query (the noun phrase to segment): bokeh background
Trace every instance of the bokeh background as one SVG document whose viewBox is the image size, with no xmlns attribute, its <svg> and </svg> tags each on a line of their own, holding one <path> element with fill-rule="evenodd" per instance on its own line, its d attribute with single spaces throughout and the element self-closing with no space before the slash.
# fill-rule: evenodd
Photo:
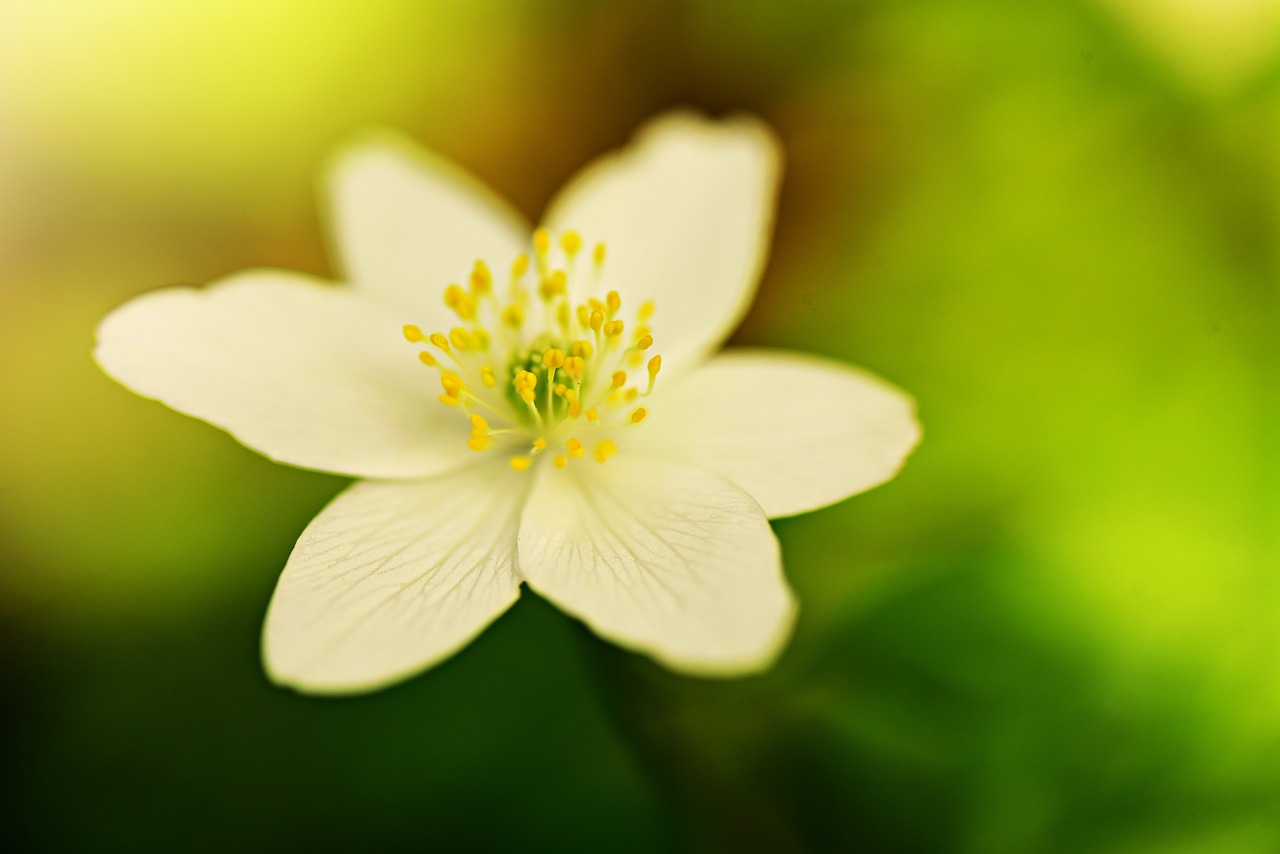
<svg viewBox="0 0 1280 854">
<path fill-rule="evenodd" d="M 602 850 L 978 852 L 1280 852 L 1280 284 L 1277 280 L 1280 5 L 1270 0 L 752 0 L 313 2 L 309 0 L 5 0 L 0 6 L 0 789 L 0 837 L 21 850 Z M 734 342 L 803 349 L 865 365 L 917 395 L 927 438 L 898 480 L 850 502 L 776 525 L 803 609 L 794 642 L 774 672 L 736 683 L 687 681 L 601 643 L 532 594 L 457 657 L 423 677 L 366 698 L 316 701 L 270 687 L 258 666 L 260 618 L 296 535 L 343 481 L 268 464 L 214 429 L 134 396 L 102 376 L 89 358 L 96 322 L 128 297 L 170 283 L 199 283 L 254 264 L 329 273 L 314 184 L 328 152 L 367 125 L 395 126 L 474 171 L 532 218 L 573 170 L 670 106 L 757 112 L 777 129 L 789 154 L 773 256 L 756 306 Z"/>
</svg>

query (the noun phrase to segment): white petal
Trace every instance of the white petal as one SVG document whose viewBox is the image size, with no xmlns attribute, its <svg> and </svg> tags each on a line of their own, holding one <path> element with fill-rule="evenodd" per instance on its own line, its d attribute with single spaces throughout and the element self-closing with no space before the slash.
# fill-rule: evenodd
<svg viewBox="0 0 1280 854">
<path fill-rule="evenodd" d="M 307 527 L 291 556 L 271 600 L 264 630 L 264 661 L 272 680 L 311 693 L 351 693 L 372 690 L 414 674 L 446 658 L 470 641 L 517 599 L 520 581 L 513 568 L 519 508 L 529 481 L 506 466 L 489 462 L 420 483 L 359 483 L 346 490 Z"/>
<path fill-rule="evenodd" d="M 667 387 L 660 381 L 644 425 L 633 434 L 638 445 L 708 468 L 732 480 L 755 498 L 771 518 L 806 512 L 838 501 L 892 479 L 919 440 L 920 430 L 912 398 L 879 378 L 844 364 L 814 357 L 770 351 L 729 350 Z"/>
<path fill-rule="evenodd" d="M 501 276 L 518 254 L 526 249 L 530 229 L 520 216 L 490 190 L 453 163 L 392 133 L 381 133 L 354 143 L 337 156 L 329 180 L 332 228 L 346 278 L 358 288 L 424 313 L 413 321 L 428 329 L 457 325 L 442 304 L 442 294 L 448 283 L 465 282 L 476 260 L 484 260 Z"/>
<path fill-rule="evenodd" d="M 646 652 L 673 669 L 700 675 L 742 675 L 771 665 L 788 637 L 795 615 L 795 602 L 782 575 L 778 544 L 761 509 L 749 496 L 720 477 L 696 468 L 620 454 L 605 464 L 577 460 L 566 471 L 544 466 L 524 513 L 519 540 L 520 572 L 528 583 L 567 612 L 585 621 L 596 633 L 623 646 Z"/>
<path fill-rule="evenodd" d="M 421 365 L 402 334 L 403 316 L 355 293 L 295 274 L 273 271 L 248 271 L 202 289 L 172 288 L 145 294 L 110 314 L 99 327 L 95 358 L 108 373 L 133 390 L 227 430 L 241 442 L 279 462 L 353 476 L 414 477 L 436 473 L 468 462 L 466 420 L 434 399 L 440 391 L 434 373 Z"/>
<path fill-rule="evenodd" d="M 555 230 L 570 228 L 580 231 L 589 247 L 599 240 L 606 241 L 605 283 L 624 297 L 624 313 L 651 298 L 658 308 L 651 322 L 657 352 L 661 352 L 668 369 L 677 369 L 715 348 L 737 326 L 751 301 L 768 252 L 781 154 L 772 134 L 760 122 L 744 118 L 719 123 L 683 113 L 659 118 L 642 129 L 631 146 L 590 165 L 567 185 L 548 211 L 547 224 Z"/>
</svg>

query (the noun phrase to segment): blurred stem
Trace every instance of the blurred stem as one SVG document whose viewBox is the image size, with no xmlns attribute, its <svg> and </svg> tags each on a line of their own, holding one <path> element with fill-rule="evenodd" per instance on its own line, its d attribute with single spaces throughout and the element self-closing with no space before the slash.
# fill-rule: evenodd
<svg viewBox="0 0 1280 854">
<path fill-rule="evenodd" d="M 707 717 L 696 696 L 705 685 L 662 671 L 654 664 L 602 640 L 579 624 L 578 628 L 584 655 L 616 730 L 671 809 L 690 849 L 701 851 L 745 851 L 793 852 L 805 850 L 782 811 L 742 774 L 736 774 L 724 757 L 726 751 L 741 757 L 760 745 L 725 742 L 723 735 L 697 723 Z M 709 742 L 719 739 L 718 751 Z"/>
</svg>

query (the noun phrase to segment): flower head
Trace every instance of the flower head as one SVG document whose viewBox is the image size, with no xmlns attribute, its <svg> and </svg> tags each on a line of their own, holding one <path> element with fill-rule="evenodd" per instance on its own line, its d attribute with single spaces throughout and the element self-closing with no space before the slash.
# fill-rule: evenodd
<svg viewBox="0 0 1280 854">
<path fill-rule="evenodd" d="M 265 667 L 279 683 L 320 694 L 365 691 L 405 678 L 450 656 L 510 606 L 526 583 L 601 635 L 686 673 L 737 676 L 771 665 L 789 635 L 796 611 L 768 519 L 822 507 L 890 479 L 920 437 L 910 398 L 869 374 L 819 358 L 762 351 L 714 352 L 742 317 L 765 261 L 778 169 L 777 146 L 768 130 L 749 118 L 718 122 L 678 113 L 650 123 L 631 146 L 588 167 L 554 200 L 540 228 L 532 229 L 490 192 L 451 165 L 392 136 L 366 139 L 340 154 L 331 173 L 334 233 L 346 274 L 340 286 L 281 271 L 245 271 L 202 289 L 172 288 L 141 296 L 110 315 L 100 327 L 96 358 L 108 373 L 135 391 L 228 430 L 241 442 L 280 462 L 359 478 L 306 527 L 285 568 L 268 611 L 264 635 Z"/>
</svg>

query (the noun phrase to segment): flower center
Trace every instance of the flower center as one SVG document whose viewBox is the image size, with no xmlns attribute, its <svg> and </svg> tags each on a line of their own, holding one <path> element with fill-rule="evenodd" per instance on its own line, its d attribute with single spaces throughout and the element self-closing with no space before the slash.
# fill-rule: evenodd
<svg viewBox="0 0 1280 854">
<path fill-rule="evenodd" d="M 651 300 L 638 307 L 630 324 L 622 318 L 622 300 L 615 290 L 598 299 L 606 253 L 603 242 L 594 246 L 589 271 L 576 270 L 583 243 L 577 231 L 562 231 L 554 255 L 551 234 L 541 227 L 533 233 L 533 270 L 528 253 L 519 255 L 512 264 L 506 296 L 495 293 L 492 271 L 482 259 L 475 262 L 466 288 L 454 283 L 444 289 L 443 299 L 461 323 L 447 332 L 424 333 L 418 325 L 405 325 L 402 334 L 412 344 L 430 343 L 438 352 L 420 350 L 419 361 L 439 372 L 442 404 L 463 410 L 472 425 L 467 443 L 473 451 L 506 453 L 513 468 L 527 471 L 541 454 L 549 454 L 558 468 L 566 468 L 572 460 L 588 456 L 602 464 L 615 454 L 626 430 L 644 422 L 648 410 L 636 402 L 651 393 L 661 366 L 661 355 L 645 356 L 654 342 L 647 324 L 655 309 Z M 643 385 L 635 383 L 627 372 L 648 377 Z"/>
</svg>

